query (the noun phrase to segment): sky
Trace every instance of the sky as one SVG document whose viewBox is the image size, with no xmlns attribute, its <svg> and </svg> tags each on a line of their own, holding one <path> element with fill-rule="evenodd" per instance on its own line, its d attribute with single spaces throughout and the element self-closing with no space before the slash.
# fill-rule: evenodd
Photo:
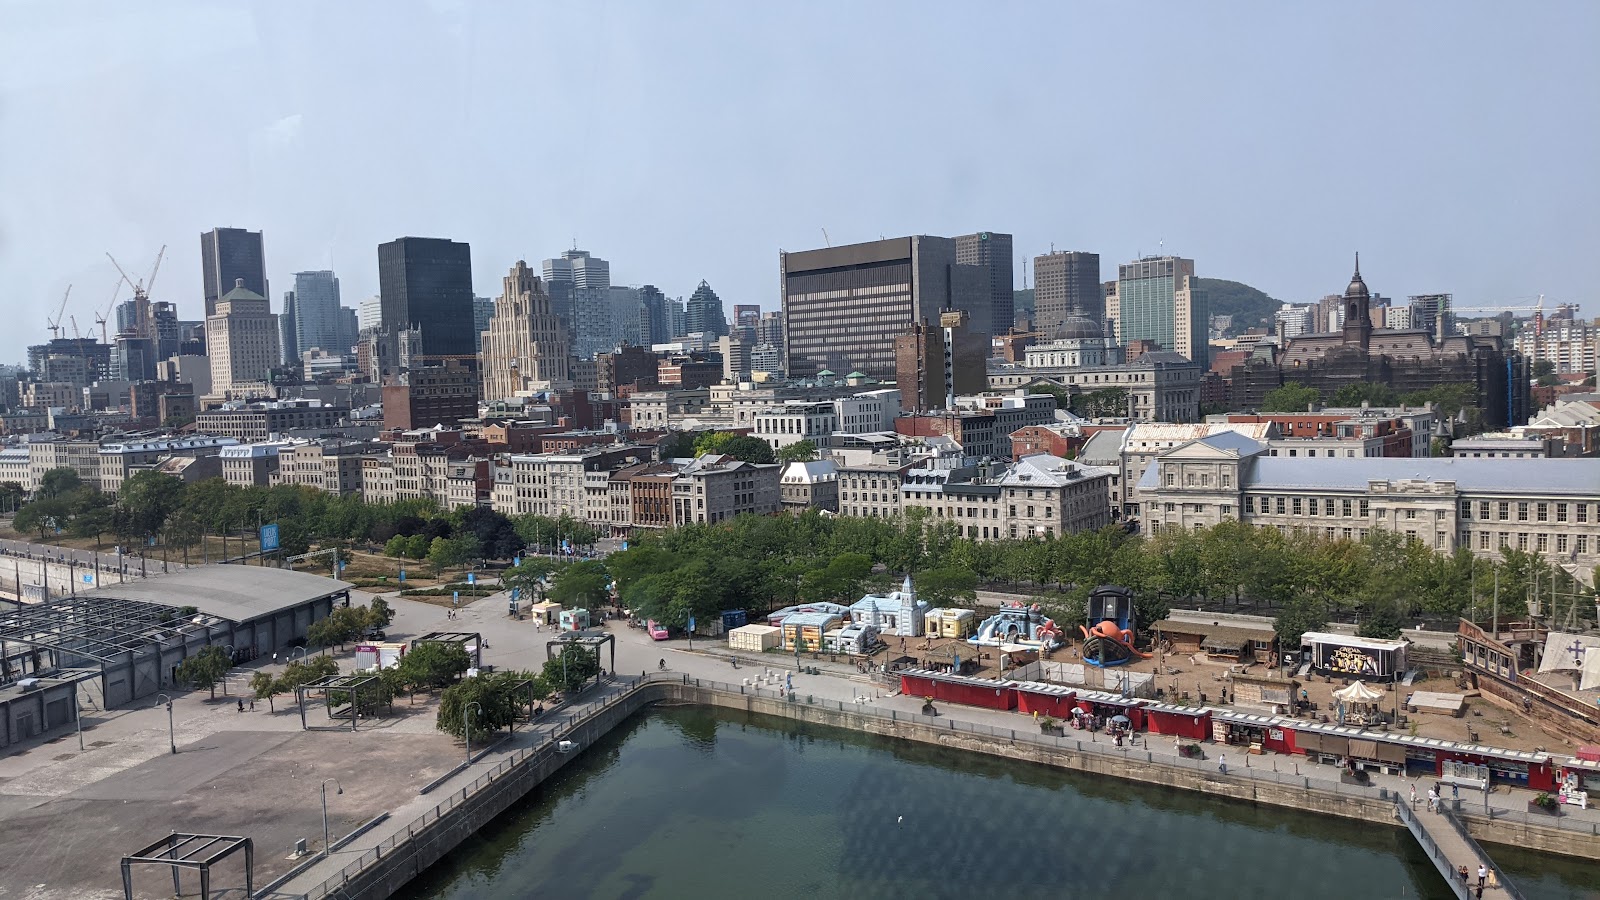
<svg viewBox="0 0 1600 900">
<path fill-rule="evenodd" d="M 476 294 L 497 297 L 508 268 L 578 246 L 611 261 L 614 284 L 651 283 L 678 297 L 706 278 L 724 301 L 778 308 L 778 253 L 911 234 L 953 235 L 983 230 L 1014 234 L 1018 264 L 1051 248 L 1098 251 L 1107 280 L 1118 263 L 1163 252 L 1194 258 L 1198 275 L 1245 281 L 1283 300 L 1304 302 L 1344 289 L 1357 250 L 1370 289 L 1390 297 L 1450 291 L 1458 306 L 1574 302 L 1600 314 L 1592 263 L 1600 238 L 1600 2 L 1519 3 L 803 2 L 300 2 L 0 0 L 0 318 L 0 360 L 20 360 L 73 284 L 66 311 L 86 334 L 113 297 L 112 253 L 138 280 L 167 246 L 152 299 L 177 301 L 181 318 L 201 318 L 200 233 L 219 225 L 263 230 L 274 311 L 299 270 L 334 268 L 348 307 L 377 292 L 376 245 L 406 234 L 470 242 Z"/>
</svg>

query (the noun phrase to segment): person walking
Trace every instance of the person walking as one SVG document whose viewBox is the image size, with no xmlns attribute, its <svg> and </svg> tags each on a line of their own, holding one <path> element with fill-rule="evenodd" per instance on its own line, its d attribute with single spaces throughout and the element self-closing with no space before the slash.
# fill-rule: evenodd
<svg viewBox="0 0 1600 900">
<path fill-rule="evenodd" d="M 1458 867 L 1458 873 L 1461 881 L 1465 886 L 1468 882 L 1468 869 L 1466 865 L 1462 865 Z"/>
<path fill-rule="evenodd" d="M 1452 783 L 1452 799 L 1459 800 L 1459 784 L 1455 783 Z"/>
<path fill-rule="evenodd" d="M 1428 803 L 1430 812 L 1438 812 L 1438 794 L 1434 788 L 1430 788 L 1428 792 Z"/>
<path fill-rule="evenodd" d="M 1417 805 L 1418 799 L 1418 795 L 1414 784 L 1410 786 L 1410 803 L 1413 808 Z"/>
<path fill-rule="evenodd" d="M 1478 888 L 1479 886 L 1480 891 L 1486 882 L 1487 870 L 1486 866 L 1480 863 L 1477 872 Z"/>
<path fill-rule="evenodd" d="M 1219 755 L 1219 772 L 1225 776 L 1227 773 L 1227 764 L 1226 753 Z"/>
<path fill-rule="evenodd" d="M 1492 888 L 1498 888 L 1498 879 L 1495 870 L 1490 869 L 1487 873 L 1487 885 Z"/>
</svg>

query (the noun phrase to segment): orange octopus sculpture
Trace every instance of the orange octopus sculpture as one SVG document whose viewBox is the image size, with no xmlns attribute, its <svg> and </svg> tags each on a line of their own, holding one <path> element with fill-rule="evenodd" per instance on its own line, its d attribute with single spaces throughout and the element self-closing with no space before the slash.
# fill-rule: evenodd
<svg viewBox="0 0 1600 900">
<path fill-rule="evenodd" d="M 1108 619 L 1095 624 L 1092 628 L 1079 625 L 1084 637 L 1084 660 L 1093 664 L 1104 666 L 1125 664 L 1135 658 L 1149 658 L 1150 654 L 1134 650 L 1134 635 L 1131 630 L 1118 628 L 1115 621 Z"/>
</svg>

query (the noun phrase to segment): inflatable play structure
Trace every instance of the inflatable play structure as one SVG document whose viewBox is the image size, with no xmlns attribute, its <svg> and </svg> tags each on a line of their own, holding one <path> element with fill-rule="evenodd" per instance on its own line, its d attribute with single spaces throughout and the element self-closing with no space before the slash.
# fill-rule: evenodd
<svg viewBox="0 0 1600 900">
<path fill-rule="evenodd" d="M 1127 664 L 1138 658 L 1148 658 L 1150 654 L 1139 651 L 1134 647 L 1135 616 L 1132 591 L 1126 588 L 1111 586 L 1102 586 L 1092 591 L 1088 600 L 1088 626 L 1079 626 L 1084 638 L 1082 656 L 1085 663 L 1102 668 Z"/>
<path fill-rule="evenodd" d="M 1002 603 L 999 612 L 980 623 L 974 636 L 967 639 L 968 643 L 977 646 L 1000 646 L 1010 644 L 1033 648 L 1054 649 L 1062 645 L 1062 630 L 1054 621 L 1043 614 L 1038 605 L 1028 605 L 1018 602 Z"/>
</svg>

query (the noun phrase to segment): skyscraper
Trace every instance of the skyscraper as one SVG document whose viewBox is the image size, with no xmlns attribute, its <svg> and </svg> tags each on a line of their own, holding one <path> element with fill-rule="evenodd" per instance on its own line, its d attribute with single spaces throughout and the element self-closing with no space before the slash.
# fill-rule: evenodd
<svg viewBox="0 0 1600 900">
<path fill-rule="evenodd" d="M 987 266 L 991 303 L 987 316 L 970 316 L 973 326 L 979 331 L 995 335 L 1002 334 L 1012 328 L 1014 317 L 1013 237 L 1009 234 L 993 232 L 979 232 L 956 237 L 956 263 L 963 265 Z"/>
<path fill-rule="evenodd" d="M 265 272 L 263 238 L 262 233 L 235 228 L 217 228 L 201 235 L 202 248 L 203 290 L 206 316 L 213 315 L 218 298 L 233 289 L 241 278 L 246 289 L 263 297 L 269 296 Z"/>
<path fill-rule="evenodd" d="M 895 339 L 917 323 L 937 321 L 943 309 L 968 311 L 970 331 L 987 334 L 993 300 L 989 266 L 956 264 L 955 240 L 941 237 L 915 236 L 780 255 L 780 282 L 788 372 L 794 377 L 810 377 L 824 369 L 845 373 L 856 369 L 873 378 L 887 379 L 895 376 Z"/>
<path fill-rule="evenodd" d="M 708 337 L 728 335 L 728 327 L 721 300 L 704 279 L 689 298 L 686 309 L 686 328 L 689 333 L 705 333 Z"/>
<path fill-rule="evenodd" d="M 299 354 L 314 348 L 341 354 L 349 352 L 349 346 L 340 346 L 340 293 L 339 280 L 331 270 L 295 272 L 294 311 L 297 359 Z"/>
<path fill-rule="evenodd" d="M 359 339 L 359 329 L 358 318 L 356 310 L 346 307 L 340 306 L 338 310 L 337 321 L 338 326 L 337 351 L 342 354 L 350 353 Z"/>
<path fill-rule="evenodd" d="M 381 297 L 373 296 L 360 301 L 357 312 L 358 330 L 363 330 L 382 327 L 382 314 Z"/>
<path fill-rule="evenodd" d="M 476 356 L 476 341 L 473 336 L 471 262 L 469 245 L 447 239 L 403 237 L 378 246 L 382 327 L 389 330 L 415 328 L 421 332 L 422 356 Z"/>
<path fill-rule="evenodd" d="M 667 342 L 672 338 L 670 318 L 667 307 L 668 302 L 663 293 L 654 285 L 647 284 L 638 288 L 641 306 L 640 312 L 639 345 L 646 348 L 654 344 Z"/>
<path fill-rule="evenodd" d="M 1100 259 L 1098 253 L 1077 251 L 1053 252 L 1035 257 L 1033 263 L 1035 315 L 1032 331 L 1049 335 L 1071 316 L 1081 316 L 1101 325 L 1104 318 L 1104 290 L 1100 277 Z"/>
<path fill-rule="evenodd" d="M 217 299 L 214 313 L 206 319 L 206 340 L 212 378 L 212 390 L 216 395 L 257 393 L 265 390 L 272 367 L 281 363 L 281 358 L 277 317 L 271 315 L 266 297 L 247 289 L 242 279 L 236 279 L 235 288 Z"/>
<path fill-rule="evenodd" d="M 486 401 L 504 400 L 536 390 L 562 389 L 570 384 L 569 355 L 564 324 L 551 312 L 550 301 L 539 278 L 525 262 L 519 260 L 504 279 L 504 289 L 482 338 L 481 366 L 482 396 Z"/>
<path fill-rule="evenodd" d="M 298 365 L 300 358 L 300 348 L 298 332 L 296 295 L 294 291 L 286 291 L 284 295 L 283 310 L 277 317 L 281 363 L 288 365 Z"/>
<path fill-rule="evenodd" d="M 1167 256 L 1146 258 L 1120 266 L 1116 294 L 1118 316 L 1118 340 L 1125 345 L 1136 340 L 1150 340 L 1205 367 L 1209 365 L 1209 306 L 1204 292 L 1195 287 L 1194 260 Z"/>
<path fill-rule="evenodd" d="M 761 315 L 761 309 L 759 305 L 753 304 L 734 304 L 733 309 L 733 324 L 740 327 L 757 327 Z"/>
<path fill-rule="evenodd" d="M 560 257 L 542 260 L 541 267 L 547 293 L 551 298 L 552 312 L 566 323 L 571 351 L 576 357 L 583 358 L 614 347 L 620 333 L 620 322 L 613 322 L 613 311 L 625 298 L 612 296 L 609 262 L 577 248 L 564 252 Z"/>
<path fill-rule="evenodd" d="M 474 335 L 478 352 L 482 352 L 482 340 L 483 332 L 487 330 L 495 309 L 495 300 L 487 297 L 475 297 L 473 301 Z"/>
</svg>

